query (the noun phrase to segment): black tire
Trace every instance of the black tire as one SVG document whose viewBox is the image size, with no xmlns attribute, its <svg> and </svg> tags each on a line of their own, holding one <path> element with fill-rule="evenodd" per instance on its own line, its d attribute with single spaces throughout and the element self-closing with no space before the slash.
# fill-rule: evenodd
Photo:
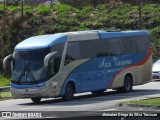
<svg viewBox="0 0 160 120">
<path fill-rule="evenodd" d="M 73 99 L 74 95 L 74 86 L 71 84 L 67 84 L 66 87 L 65 91 L 65 95 L 62 97 L 63 99 L 68 101 Z"/>
<path fill-rule="evenodd" d="M 131 92 L 133 87 L 132 88 L 133 85 L 131 76 L 127 75 L 126 77 L 125 75 L 124 84 L 123 90 L 125 93 L 130 92 Z"/>
<path fill-rule="evenodd" d="M 132 91 L 133 87 L 132 77 L 128 75 L 126 77 L 125 75 L 124 82 L 124 86 L 120 88 L 117 89 L 117 92 L 122 93 L 127 93 Z"/>
<path fill-rule="evenodd" d="M 31 98 L 31 100 L 35 103 L 39 103 L 41 100 L 41 98 Z"/>
</svg>

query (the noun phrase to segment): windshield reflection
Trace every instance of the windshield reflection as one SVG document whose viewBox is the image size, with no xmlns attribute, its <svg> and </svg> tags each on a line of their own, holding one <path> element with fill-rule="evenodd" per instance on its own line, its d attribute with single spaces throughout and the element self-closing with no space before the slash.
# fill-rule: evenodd
<svg viewBox="0 0 160 120">
<path fill-rule="evenodd" d="M 14 60 L 14 64 L 12 66 L 15 68 L 12 70 L 12 74 L 13 80 L 14 81 L 18 82 L 22 84 L 29 83 L 33 83 L 44 81 L 47 77 L 47 70 L 44 66 L 44 61 L 43 63 L 45 56 L 49 53 L 49 49 L 38 49 L 40 50 L 24 51 L 15 51 L 13 56 Z"/>
</svg>

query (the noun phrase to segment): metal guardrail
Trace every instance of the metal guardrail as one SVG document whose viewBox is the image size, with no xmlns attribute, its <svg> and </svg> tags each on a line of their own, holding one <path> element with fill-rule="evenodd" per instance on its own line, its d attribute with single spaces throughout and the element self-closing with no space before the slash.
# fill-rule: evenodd
<svg viewBox="0 0 160 120">
<path fill-rule="evenodd" d="M 9 92 L 10 90 L 10 86 L 3 86 L 5 87 L 0 87 L 0 93 L 3 92 Z"/>
</svg>

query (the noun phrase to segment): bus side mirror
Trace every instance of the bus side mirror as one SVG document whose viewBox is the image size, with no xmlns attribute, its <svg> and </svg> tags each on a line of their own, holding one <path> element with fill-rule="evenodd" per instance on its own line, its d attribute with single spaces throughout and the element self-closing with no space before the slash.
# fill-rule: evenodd
<svg viewBox="0 0 160 120">
<path fill-rule="evenodd" d="M 12 59 L 12 56 L 14 55 L 11 54 L 7 56 L 3 59 L 3 67 L 6 71 L 7 67 L 7 64 L 8 60 Z"/>
<path fill-rule="evenodd" d="M 57 51 L 53 52 L 52 52 L 47 55 L 46 56 L 44 59 L 44 66 L 47 67 L 48 67 L 48 64 L 51 57 L 57 53 L 59 52 Z"/>
</svg>

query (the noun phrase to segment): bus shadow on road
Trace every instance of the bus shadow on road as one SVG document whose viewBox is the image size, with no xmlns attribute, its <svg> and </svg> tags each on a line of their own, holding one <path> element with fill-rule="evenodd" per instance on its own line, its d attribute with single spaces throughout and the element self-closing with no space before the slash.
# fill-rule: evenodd
<svg viewBox="0 0 160 120">
<path fill-rule="evenodd" d="M 39 103 L 35 103 L 31 102 L 28 103 L 18 104 L 19 105 L 34 106 L 39 105 L 52 105 L 57 106 L 62 105 L 66 106 L 71 105 L 82 105 L 87 104 L 98 103 L 108 101 L 119 100 L 132 98 L 137 97 L 139 97 L 153 95 L 160 94 L 160 90 L 158 89 L 150 90 L 146 89 L 140 90 L 136 89 L 138 90 L 133 90 L 132 92 L 128 93 L 120 93 L 116 91 L 113 91 L 105 92 L 101 94 L 92 94 L 90 93 L 78 96 L 75 96 L 73 100 L 69 101 L 66 101 L 60 98 L 46 99 L 48 98 L 41 99 L 43 100 Z"/>
</svg>

